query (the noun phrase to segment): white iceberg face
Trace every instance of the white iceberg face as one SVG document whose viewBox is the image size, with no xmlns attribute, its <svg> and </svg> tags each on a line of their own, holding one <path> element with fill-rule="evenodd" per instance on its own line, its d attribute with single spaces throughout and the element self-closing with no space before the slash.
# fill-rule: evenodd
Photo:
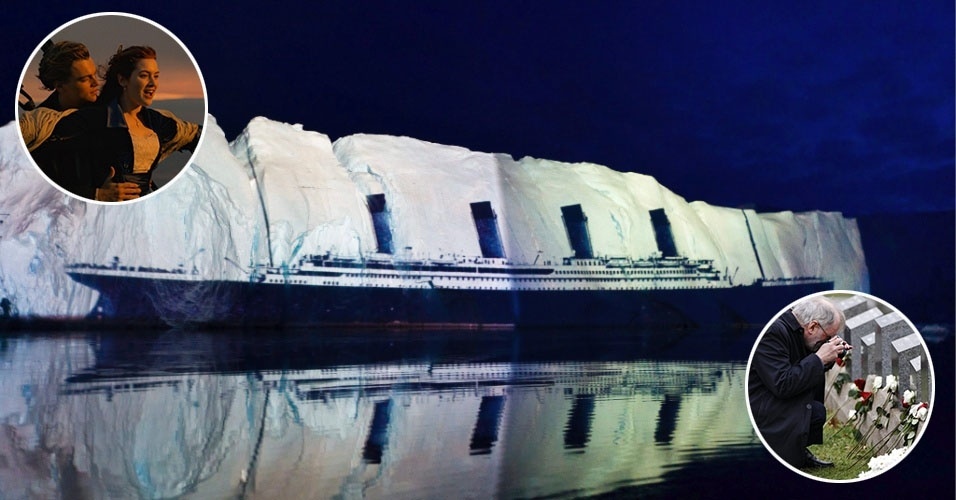
<svg viewBox="0 0 956 500">
<path fill-rule="evenodd" d="M 209 279 L 244 280 L 253 264 L 292 265 L 305 254 L 328 253 L 354 257 L 374 252 L 378 247 L 366 196 L 385 194 L 395 254 L 432 259 L 447 255 L 476 256 L 481 254 L 469 204 L 488 201 L 496 214 L 505 256 L 517 264 L 566 257 L 573 254 L 562 219 L 561 206 L 580 204 L 585 214 L 595 255 L 646 257 L 657 251 L 649 210 L 665 209 L 679 254 L 694 259 L 714 259 L 714 267 L 739 284 L 761 279 L 819 276 L 834 281 L 835 288 L 868 291 L 868 275 L 856 221 L 831 212 L 757 214 L 753 211 L 711 206 L 699 201 L 690 203 L 645 175 L 618 172 L 596 164 L 576 164 L 479 152 L 402 137 L 357 134 L 332 141 L 325 135 L 260 117 L 252 120 L 245 131 L 230 144 L 211 118 L 202 148 L 183 177 L 151 198 L 126 206 L 86 205 L 49 187 L 22 152 L 13 123 L 0 129 L 0 293 L 14 304 L 19 314 L 46 317 L 81 317 L 88 314 L 98 298 L 96 292 L 72 281 L 63 271 L 63 265 L 78 262 L 107 264 L 115 257 L 130 265 L 193 271 Z"/>
</svg>

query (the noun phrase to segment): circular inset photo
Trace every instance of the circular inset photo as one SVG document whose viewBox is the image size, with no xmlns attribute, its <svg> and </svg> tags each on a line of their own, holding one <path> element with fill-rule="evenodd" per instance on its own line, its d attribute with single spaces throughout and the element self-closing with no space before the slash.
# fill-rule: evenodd
<svg viewBox="0 0 956 500">
<path fill-rule="evenodd" d="M 184 169 L 199 146 L 207 114 L 207 105 L 204 81 L 193 57 L 177 37 L 155 22 L 132 14 L 110 12 L 88 15 L 65 24 L 40 41 L 22 73 L 17 94 L 16 110 L 22 142 L 39 172 L 56 188 L 76 198 L 96 203 L 129 203 L 147 198 L 172 182 Z"/>
<path fill-rule="evenodd" d="M 928 422 L 934 406 L 934 372 L 928 349 L 920 333 L 906 316 L 891 305 L 874 296 L 852 291 L 828 291 L 807 296 L 785 307 L 763 330 L 752 350 L 747 367 L 748 411 L 755 430 L 766 448 L 784 465 L 806 477 L 826 482 L 856 482 L 881 474 L 901 461 L 918 442 Z"/>
</svg>

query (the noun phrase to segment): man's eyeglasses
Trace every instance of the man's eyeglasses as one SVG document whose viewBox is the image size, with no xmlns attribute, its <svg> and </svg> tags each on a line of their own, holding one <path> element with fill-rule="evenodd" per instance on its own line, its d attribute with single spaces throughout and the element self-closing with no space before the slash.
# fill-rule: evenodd
<svg viewBox="0 0 956 500">
<path fill-rule="evenodd" d="M 814 321 L 816 324 L 824 334 L 826 342 L 827 341 L 828 341 L 834 337 L 836 333 L 832 334 L 828 334 L 823 326 L 818 321 Z"/>
</svg>

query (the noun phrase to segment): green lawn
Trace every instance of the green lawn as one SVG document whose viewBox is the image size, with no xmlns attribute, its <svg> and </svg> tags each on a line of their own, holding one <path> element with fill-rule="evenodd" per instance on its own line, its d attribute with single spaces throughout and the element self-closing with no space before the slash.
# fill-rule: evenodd
<svg viewBox="0 0 956 500">
<path fill-rule="evenodd" d="M 857 450 L 859 444 L 854 437 L 853 428 L 848 428 L 842 431 L 843 426 L 832 419 L 824 427 L 824 443 L 808 447 L 818 458 L 834 462 L 834 467 L 818 468 L 801 468 L 805 473 L 822 478 L 836 480 L 848 480 L 857 478 L 861 472 L 869 470 L 868 464 L 872 451 L 869 446 Z"/>
</svg>

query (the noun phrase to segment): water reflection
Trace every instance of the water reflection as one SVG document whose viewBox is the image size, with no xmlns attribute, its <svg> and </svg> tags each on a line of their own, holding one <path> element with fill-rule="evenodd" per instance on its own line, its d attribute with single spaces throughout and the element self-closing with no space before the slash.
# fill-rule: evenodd
<svg viewBox="0 0 956 500">
<path fill-rule="evenodd" d="M 544 333 L 478 332 L 211 333 L 175 331 L 149 335 L 123 332 L 4 338 L 0 359 L 0 480 L 6 491 L 54 496 L 59 492 L 96 497 L 294 498 L 359 497 L 515 497 L 598 494 L 623 487 L 674 481 L 675 470 L 763 451 L 750 426 L 743 397 L 744 363 L 723 358 L 749 348 L 755 332 Z"/>
<path fill-rule="evenodd" d="M 590 435 L 595 403 L 595 398 L 594 394 L 576 394 L 574 398 L 565 429 L 564 438 L 564 445 L 565 449 L 583 451 L 589 439 Z"/>
<path fill-rule="evenodd" d="M 667 394 L 660 406 L 658 415 L 657 424 L 654 435 L 655 443 L 661 445 L 668 444 L 672 441 L 674 432 L 676 427 L 677 419 L 681 403 L 681 398 L 680 394 L 671 395 Z"/>
<path fill-rule="evenodd" d="M 378 401 L 374 403 L 374 409 L 371 423 L 363 451 L 363 458 L 366 463 L 376 464 L 380 464 L 384 448 L 387 444 L 388 426 L 390 421 L 392 405 L 392 399 L 382 401 Z"/>
<path fill-rule="evenodd" d="M 475 455 L 491 454 L 491 450 L 498 438 L 498 434 L 505 401 L 505 396 L 482 396 L 477 418 L 470 445 L 470 454 Z"/>
</svg>

